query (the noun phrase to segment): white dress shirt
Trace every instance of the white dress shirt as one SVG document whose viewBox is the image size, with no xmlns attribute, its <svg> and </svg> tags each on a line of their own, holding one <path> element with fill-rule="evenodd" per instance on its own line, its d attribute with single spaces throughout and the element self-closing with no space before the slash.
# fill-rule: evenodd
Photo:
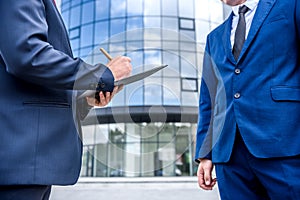
<svg viewBox="0 0 300 200">
<path fill-rule="evenodd" d="M 234 44 L 234 39 L 237 26 L 239 18 L 239 16 L 238 11 L 240 6 L 246 5 L 249 9 L 249 11 L 245 13 L 246 29 L 246 33 L 245 38 L 246 40 L 251 26 L 254 15 L 256 11 L 259 0 L 247 0 L 246 2 L 240 5 L 234 6 L 232 8 L 234 14 L 232 23 L 231 32 L 231 43 L 232 49 Z"/>
</svg>

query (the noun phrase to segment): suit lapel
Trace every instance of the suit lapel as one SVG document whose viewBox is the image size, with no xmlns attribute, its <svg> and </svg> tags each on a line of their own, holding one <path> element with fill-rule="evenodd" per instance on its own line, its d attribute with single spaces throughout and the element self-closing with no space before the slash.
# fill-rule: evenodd
<svg viewBox="0 0 300 200">
<path fill-rule="evenodd" d="M 232 53 L 232 49 L 230 37 L 231 37 L 231 31 L 233 15 L 234 15 L 233 12 L 231 14 L 225 22 L 224 25 L 224 33 L 222 38 L 225 51 L 228 59 L 234 64 L 236 63 L 235 59 Z"/>
<path fill-rule="evenodd" d="M 245 42 L 245 43 L 241 52 L 240 57 L 238 61 L 243 57 L 247 49 L 248 49 L 263 23 L 270 11 L 276 1 L 277 0 L 260 0 L 254 17 L 252 23 L 247 39 Z"/>
<path fill-rule="evenodd" d="M 57 18 L 59 22 L 61 27 L 62 27 L 66 40 L 65 41 L 67 42 L 68 46 L 67 52 L 70 56 L 74 56 L 73 55 L 70 42 L 69 38 L 68 33 L 63 20 L 62 17 L 53 1 L 54 0 L 48 0 L 50 1 L 49 5 L 53 11 L 53 12 L 56 16 L 56 18 Z"/>
</svg>

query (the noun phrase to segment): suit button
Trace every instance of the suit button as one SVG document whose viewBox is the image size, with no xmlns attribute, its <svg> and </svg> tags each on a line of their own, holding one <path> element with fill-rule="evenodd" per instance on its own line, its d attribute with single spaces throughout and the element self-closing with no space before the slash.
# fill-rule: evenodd
<svg viewBox="0 0 300 200">
<path fill-rule="evenodd" d="M 235 99 L 239 99 L 241 96 L 241 94 L 239 93 L 235 93 L 234 96 Z"/>
<path fill-rule="evenodd" d="M 101 83 L 100 86 L 102 89 L 105 88 L 105 83 Z"/>
<path fill-rule="evenodd" d="M 241 73 L 241 70 L 237 68 L 236 70 L 235 68 L 235 74 L 237 74 L 237 75 Z"/>
</svg>

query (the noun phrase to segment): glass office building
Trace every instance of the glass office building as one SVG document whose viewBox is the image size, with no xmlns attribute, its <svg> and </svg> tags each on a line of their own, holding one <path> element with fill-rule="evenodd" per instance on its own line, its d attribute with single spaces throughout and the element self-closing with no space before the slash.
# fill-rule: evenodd
<svg viewBox="0 0 300 200">
<path fill-rule="evenodd" d="M 114 97 L 113 101 L 106 108 L 93 108 L 83 123 L 83 136 L 84 152 L 81 176 L 109 177 L 114 176 L 138 177 L 151 176 L 193 176 L 197 171 L 193 161 L 194 143 L 198 112 L 198 100 L 203 50 L 207 33 L 223 21 L 226 11 L 219 0 L 83 0 L 62 0 L 61 7 L 61 12 L 70 36 L 71 44 L 75 56 L 85 58 L 87 62 L 94 64 L 99 62 L 106 63 L 107 59 L 100 53 L 99 48 L 103 46 L 112 56 L 125 55 L 132 58 L 133 74 L 148 69 L 158 65 L 167 64 L 166 68 L 141 81 L 128 85 Z"/>
</svg>

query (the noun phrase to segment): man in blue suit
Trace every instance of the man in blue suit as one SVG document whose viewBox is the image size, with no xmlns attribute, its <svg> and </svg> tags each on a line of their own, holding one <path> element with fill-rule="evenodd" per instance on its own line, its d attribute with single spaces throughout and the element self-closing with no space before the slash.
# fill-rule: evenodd
<svg viewBox="0 0 300 200">
<path fill-rule="evenodd" d="M 199 162 L 198 173 L 198 182 L 200 187 L 210 191 L 217 182 L 211 176 L 214 165 L 216 168 L 216 174 L 221 198 L 230 200 L 239 199 L 247 200 L 260 199 L 300 199 L 300 122 L 300 0 L 222 0 L 232 7 L 233 11 L 227 20 L 208 35 L 203 65 L 203 75 L 201 87 L 199 106 L 199 116 L 195 159 Z"/>
<path fill-rule="evenodd" d="M 1 15 L 0 24 L 1 29 L 0 34 L 0 116 L 0 196 L 0 200 L 29 200 L 48 199 L 52 184 L 62 185 L 75 184 L 78 178 L 81 165 L 82 143 L 76 129 L 80 130 L 78 120 L 84 118 L 92 105 L 103 106 L 108 103 L 119 88 L 114 87 L 114 81 L 129 75 L 131 70 L 130 58 L 124 57 L 118 57 L 109 62 L 106 66 L 102 64 L 90 65 L 78 58 L 73 58 L 67 34 L 62 20 L 52 0 L 15 0 L 13 1 L 0 1 L 0 11 Z M 78 99 L 74 102 L 72 96 L 73 88 L 75 93 L 90 89 L 99 91 L 100 99 L 89 98 Z"/>
</svg>

